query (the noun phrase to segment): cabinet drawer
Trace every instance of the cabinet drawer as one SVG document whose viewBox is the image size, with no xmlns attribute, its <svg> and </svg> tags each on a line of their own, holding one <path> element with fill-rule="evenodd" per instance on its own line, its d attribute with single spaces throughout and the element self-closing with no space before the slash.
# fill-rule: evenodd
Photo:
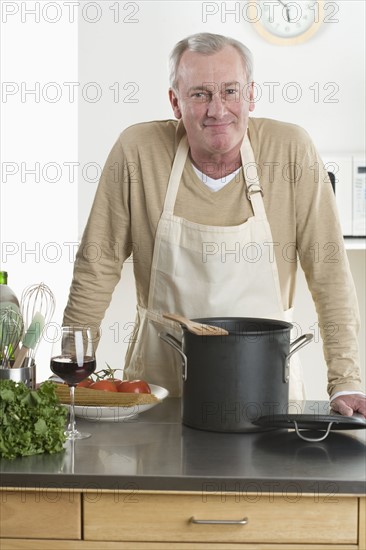
<svg viewBox="0 0 366 550">
<path fill-rule="evenodd" d="M 118 493 L 110 494 L 103 493 L 94 496 L 88 494 L 84 501 L 84 539 L 89 540 L 130 541 L 186 541 L 205 542 L 312 543 L 357 544 L 357 517 L 358 505 L 357 498 L 339 498 L 327 502 L 309 497 L 293 498 L 289 495 L 285 498 L 261 495 L 254 495 L 251 502 L 249 494 L 244 498 L 232 494 L 219 495 L 202 494 L 158 494 L 142 493 L 128 494 Z M 223 521 L 243 520 L 248 519 L 246 524 L 219 523 Z M 191 520 L 214 520 L 218 523 L 196 524 Z"/>
<path fill-rule="evenodd" d="M 46 489 L 40 489 L 36 491 L 1 491 L 0 514 L 0 533 L 3 538 L 72 539 L 81 539 L 81 495 L 71 490 L 63 492 Z"/>
</svg>

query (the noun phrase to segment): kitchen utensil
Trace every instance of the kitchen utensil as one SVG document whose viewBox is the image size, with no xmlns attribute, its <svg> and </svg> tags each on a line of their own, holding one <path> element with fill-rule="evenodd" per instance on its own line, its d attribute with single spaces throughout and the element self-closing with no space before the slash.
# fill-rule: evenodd
<svg viewBox="0 0 366 550">
<path fill-rule="evenodd" d="M 34 349 L 38 342 L 41 336 L 43 330 L 44 324 L 44 319 L 43 315 L 38 311 L 34 316 L 34 317 L 28 329 L 22 342 L 22 346 L 16 358 L 14 363 L 13 368 L 18 368 L 22 367 L 24 360 L 26 356 L 29 351 Z"/>
<path fill-rule="evenodd" d="M 205 323 L 225 328 L 230 333 L 222 338 L 199 338 L 183 327 L 182 343 L 167 332 L 160 334 L 160 338 L 172 346 L 182 356 L 183 370 L 182 419 L 184 424 L 199 429 L 223 432 L 249 432 L 269 430 L 277 428 L 254 425 L 254 420 L 267 414 L 280 414 L 288 411 L 289 391 L 289 358 L 312 339 L 311 333 L 302 335 L 294 341 L 290 342 L 290 332 L 293 325 L 284 321 L 268 319 L 226 317 L 228 318 L 203 318 L 193 320 L 199 323 Z"/>
<path fill-rule="evenodd" d="M 24 321 L 25 329 L 28 329 L 33 319 L 36 312 L 40 312 L 44 317 L 45 325 L 48 325 L 53 316 L 55 308 L 55 297 L 51 290 L 45 283 L 41 282 L 41 283 L 28 286 L 24 290 L 21 296 L 20 304 L 20 308 Z M 40 340 L 38 340 L 37 344 L 29 353 L 26 363 L 28 367 L 35 359 Z"/>
<path fill-rule="evenodd" d="M 28 388 L 35 389 L 34 378 L 34 372 L 33 368 L 29 367 L 22 367 L 18 368 L 0 368 L 0 380 L 12 380 L 17 383 L 21 382 L 25 384 Z"/>
<path fill-rule="evenodd" d="M 14 360 L 14 353 L 17 349 L 20 341 L 23 335 L 24 323 L 18 307 L 14 304 L 8 303 L 5 305 L 0 306 L 0 363 L 2 369 L 9 368 L 11 367 L 11 360 Z"/>
<path fill-rule="evenodd" d="M 302 439 L 309 442 L 317 442 L 322 441 L 328 437 L 330 431 L 337 430 L 343 430 L 366 429 L 366 419 L 360 414 L 354 413 L 354 415 L 349 417 L 343 416 L 336 412 L 330 410 L 329 414 L 287 414 L 269 415 L 263 416 L 254 421 L 255 424 L 260 426 L 276 428 L 295 429 L 296 434 Z M 314 432 L 318 433 L 314 438 Z"/>
<path fill-rule="evenodd" d="M 229 335 L 228 331 L 219 326 L 215 326 L 197 322 L 188 319 L 180 315 L 176 314 L 169 313 L 165 313 L 162 317 L 178 322 L 181 326 L 185 327 L 188 331 L 196 335 L 203 336 L 208 336 Z"/>
</svg>

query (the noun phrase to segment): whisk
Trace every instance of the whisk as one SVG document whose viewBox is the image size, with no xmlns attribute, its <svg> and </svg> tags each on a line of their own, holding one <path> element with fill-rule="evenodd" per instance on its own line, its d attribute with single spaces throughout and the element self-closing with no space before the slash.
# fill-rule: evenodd
<svg viewBox="0 0 366 550">
<path fill-rule="evenodd" d="M 8 305 L 0 307 L 0 362 L 1 368 L 11 368 L 14 357 L 14 353 L 17 349 L 20 341 L 23 335 L 24 327 L 23 319 L 19 309 L 15 306 Z"/>
<path fill-rule="evenodd" d="M 20 302 L 20 308 L 24 321 L 25 329 L 28 329 L 36 313 L 38 312 L 42 314 L 44 318 L 46 328 L 52 317 L 55 310 L 55 297 L 51 290 L 45 283 L 41 282 L 41 283 L 28 286 L 23 291 Z M 40 341 L 40 339 L 37 344 L 28 354 L 28 366 L 31 365 L 35 357 Z"/>
</svg>

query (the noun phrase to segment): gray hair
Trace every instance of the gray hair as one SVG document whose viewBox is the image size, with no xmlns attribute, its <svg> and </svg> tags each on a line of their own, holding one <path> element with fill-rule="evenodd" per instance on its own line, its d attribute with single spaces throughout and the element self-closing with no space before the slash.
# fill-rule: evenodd
<svg viewBox="0 0 366 550">
<path fill-rule="evenodd" d="M 198 33 L 189 36 L 176 44 L 169 57 L 170 81 L 170 85 L 173 90 L 177 91 L 178 86 L 177 79 L 178 67 L 183 53 L 187 50 L 209 55 L 211 55 L 222 50 L 225 46 L 232 46 L 237 50 L 241 57 L 245 69 L 248 82 L 251 82 L 253 70 L 253 57 L 251 51 L 242 43 L 232 38 L 221 35 L 209 33 Z"/>
</svg>

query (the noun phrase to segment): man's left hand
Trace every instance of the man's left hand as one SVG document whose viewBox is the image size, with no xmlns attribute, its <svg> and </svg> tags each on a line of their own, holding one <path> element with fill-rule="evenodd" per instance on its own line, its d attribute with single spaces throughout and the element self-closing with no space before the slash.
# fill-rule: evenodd
<svg viewBox="0 0 366 550">
<path fill-rule="evenodd" d="M 344 416 L 351 416 L 355 413 L 359 413 L 366 417 L 366 397 L 357 394 L 351 395 L 346 395 L 340 396 L 334 399 L 331 403 L 331 408 L 335 411 L 339 413 Z"/>
</svg>

